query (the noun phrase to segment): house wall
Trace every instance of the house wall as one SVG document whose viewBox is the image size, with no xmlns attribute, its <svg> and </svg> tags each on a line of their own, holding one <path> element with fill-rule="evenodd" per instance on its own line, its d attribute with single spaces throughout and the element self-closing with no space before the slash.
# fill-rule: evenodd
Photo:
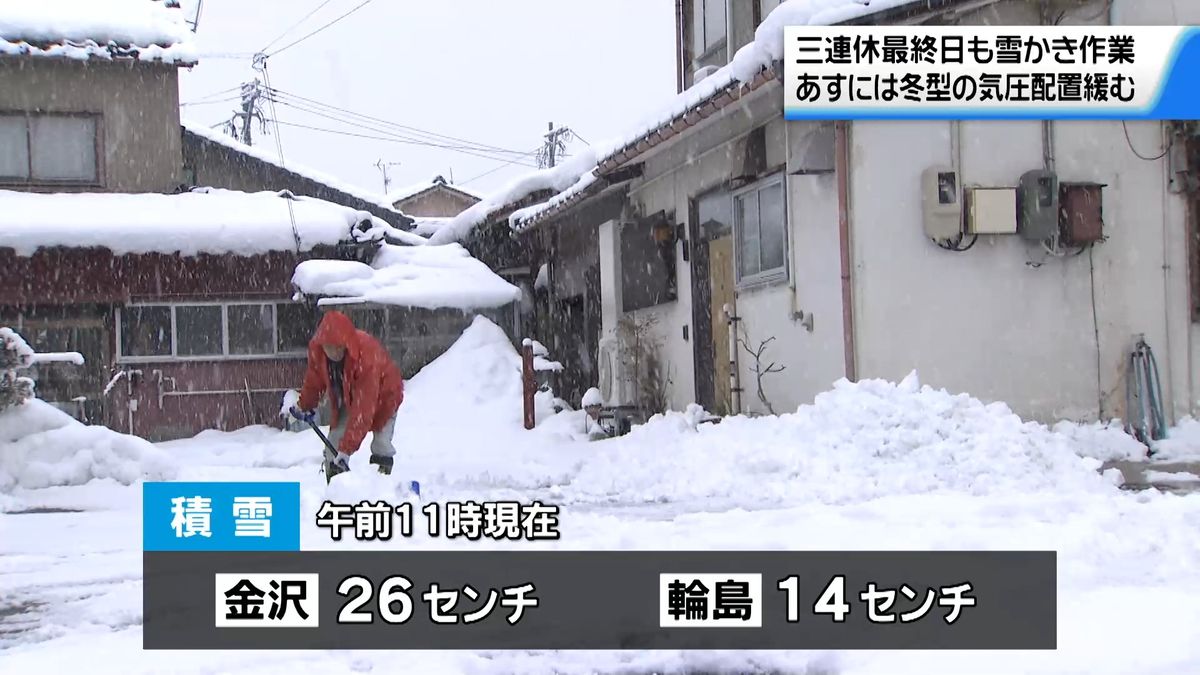
<svg viewBox="0 0 1200 675">
<path fill-rule="evenodd" d="M 288 190 L 298 195 L 320 199 L 370 213 L 397 227 L 407 227 L 409 220 L 397 213 L 286 169 L 199 136 L 184 129 L 182 133 L 182 145 L 185 179 L 195 186 L 212 187 L 251 192 Z"/>
<path fill-rule="evenodd" d="M 478 200 L 454 191 L 439 188 L 435 188 L 425 192 L 395 203 L 393 207 L 409 216 L 434 217 L 451 217 L 457 215 L 476 203 Z"/>
<path fill-rule="evenodd" d="M 637 213 L 648 214 L 663 210 L 674 214 L 674 223 L 688 223 L 691 200 L 698 195 L 728 182 L 738 157 L 734 157 L 734 142 L 761 124 L 770 122 L 767 131 L 767 166 L 776 166 L 784 163 L 782 107 L 782 94 L 779 88 L 771 87 L 760 95 L 749 98 L 744 105 L 734 106 L 700 124 L 691 132 L 690 141 L 647 156 L 644 176 L 629 188 L 629 198 Z M 670 369 L 670 406 L 679 409 L 696 400 L 694 351 L 696 334 L 692 311 L 692 268 L 682 257 L 683 242 L 676 242 L 677 300 L 630 313 L 634 318 L 655 317 L 663 359 Z M 617 303 L 608 313 L 618 321 L 622 315 Z M 770 302 L 766 295 L 749 302 Z M 606 321 L 604 334 L 612 336 L 610 325 Z"/>
<path fill-rule="evenodd" d="M 69 329 L 96 328 L 104 345 L 86 353 L 86 378 L 63 372 L 51 372 L 57 400 L 67 400 L 86 395 L 88 420 L 158 441 L 192 435 L 204 429 L 232 430 L 248 424 L 275 424 L 283 390 L 301 386 L 304 356 L 290 355 L 202 360 L 154 359 L 122 360 L 117 357 L 119 309 L 132 302 L 159 303 L 233 301 L 291 302 L 291 275 L 302 257 L 290 251 L 251 256 L 114 255 L 106 249 L 48 248 L 29 256 L 18 256 L 10 249 L 0 249 L 0 317 L 28 331 L 37 344 L 37 326 L 58 334 Z M 111 378 L 124 370 L 126 374 L 106 393 L 102 390 Z M 62 284 L 63 274 L 70 274 L 74 283 Z M 58 349 L 81 349 L 70 344 L 53 346 Z M 131 416 L 130 400 L 137 401 Z"/>
<path fill-rule="evenodd" d="M 982 236 L 967 253 L 945 252 L 926 240 L 921 229 L 920 171 L 928 165 L 951 162 L 951 124 L 939 122 L 855 122 L 852 128 L 851 188 L 856 329 L 859 376 L 897 378 L 916 368 L 925 383 L 1009 403 L 1018 414 L 1040 420 L 1124 416 L 1126 360 L 1136 334 L 1143 334 L 1159 358 L 1169 416 L 1180 416 L 1193 408 L 1195 328 L 1188 319 L 1186 216 L 1183 196 L 1169 193 L 1168 158 L 1149 162 L 1134 156 L 1124 132 L 1142 155 L 1157 155 L 1164 143 L 1163 128 L 1154 122 L 1064 121 L 1051 124 L 1056 168 L 1060 180 L 1104 182 L 1104 219 L 1108 240 L 1078 257 L 1052 258 L 1014 236 Z M 962 122 L 962 181 L 965 186 L 1015 186 L 1022 172 L 1043 166 L 1040 122 Z M 1123 23 L 1144 24 L 1164 18 L 1162 10 L 1119 1 L 1114 11 Z M 987 9 L 1003 23 L 1029 22 L 1025 6 L 1010 2 Z M 906 157 L 904 165 L 892 164 L 894 157 Z"/>
<path fill-rule="evenodd" d="M 102 190 L 118 192 L 170 192 L 182 183 L 178 111 L 178 75 L 174 66 L 126 63 L 88 62 L 34 58 L 0 58 L 0 111 L 89 112 L 102 114 Z M 55 187 L 52 191 L 62 191 L 67 188 Z"/>
<path fill-rule="evenodd" d="M 927 165 L 952 161 L 950 122 L 861 122 L 851 124 L 849 192 L 857 376 L 899 379 L 915 368 L 925 383 L 1009 403 L 1019 415 L 1042 420 L 1123 416 L 1125 363 L 1135 334 L 1144 334 L 1158 356 L 1170 418 L 1194 411 L 1200 351 L 1196 325 L 1189 318 L 1186 201 L 1171 191 L 1169 158 L 1149 163 L 1133 155 L 1121 123 L 1082 121 L 1051 125 L 1059 180 L 1103 182 L 1107 241 L 1075 258 L 1051 258 L 1012 235 L 982 236 L 969 252 L 947 252 L 924 238 L 919 175 Z M 844 375 L 837 183 L 832 173 L 789 175 L 787 182 L 791 281 L 738 293 L 738 309 L 753 343 L 774 335 L 766 357 L 789 368 L 765 379 L 765 391 L 778 413 L 794 409 Z M 631 188 L 631 199 L 646 213 L 668 208 L 682 223 L 688 199 L 720 181 L 728 170 L 728 141 L 768 119 L 768 148 L 788 148 L 788 174 L 818 166 L 832 135 L 805 121 L 782 123 L 776 89 L 743 102 L 645 157 L 645 177 Z M 960 126 L 963 181 L 968 185 L 1015 187 L 1022 172 L 1042 166 L 1041 124 L 1037 122 L 966 122 Z M 693 400 L 692 345 L 682 340 L 678 327 L 691 321 L 690 269 L 679 257 L 679 301 L 643 311 L 661 318 L 668 357 L 677 371 L 671 397 L 675 408 Z M 1120 24 L 1200 23 L 1200 5 L 1170 1 L 1153 4 L 1116 0 L 1112 11 Z M 1028 25 L 1038 20 L 1028 4 L 1002 1 L 962 17 L 962 23 Z M 1131 143 L 1144 155 L 1158 155 L 1165 139 L 1158 123 L 1127 123 Z M 760 410 L 744 350 L 741 359 L 743 410 Z M 1069 13 L 1063 23 L 1108 22 L 1101 2 Z M 601 229 L 601 252 L 615 244 L 618 222 Z M 619 261 L 601 253 L 608 280 L 619 270 Z M 605 331 L 620 317 L 614 306 L 605 301 Z M 812 317 L 811 333 L 798 317 Z M 605 281 L 606 298 L 617 282 Z M 770 103 L 750 113 L 759 100 Z"/>
</svg>

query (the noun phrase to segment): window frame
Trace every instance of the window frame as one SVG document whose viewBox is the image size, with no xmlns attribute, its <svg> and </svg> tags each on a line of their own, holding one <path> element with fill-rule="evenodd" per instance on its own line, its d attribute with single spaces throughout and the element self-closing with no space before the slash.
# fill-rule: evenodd
<svg viewBox="0 0 1200 675">
<path fill-rule="evenodd" d="M 38 186 L 57 187 L 103 187 L 105 183 L 105 166 L 103 150 L 103 113 L 93 111 L 81 111 L 69 112 L 30 110 L 13 110 L 0 108 L 0 117 L 18 117 L 24 119 L 27 148 L 27 177 L 0 176 L 0 186 L 34 187 Z M 87 118 L 92 120 L 94 125 L 93 144 L 95 178 L 91 180 L 40 178 L 35 177 L 33 170 L 34 149 L 32 120 L 37 117 L 48 118 Z"/>
<path fill-rule="evenodd" d="M 279 305 L 290 304 L 288 300 L 268 300 L 189 301 L 167 302 L 148 301 L 131 303 L 115 308 L 114 316 L 115 332 L 115 363 L 213 362 L 230 361 L 295 360 L 307 358 L 307 350 L 279 351 Z M 170 345 L 172 354 L 159 356 L 145 355 L 125 355 L 122 349 L 122 322 L 125 310 L 133 307 L 170 307 L 171 326 Z M 222 353 L 218 354 L 187 356 L 178 354 L 177 307 L 221 306 Z M 272 352 L 263 354 L 230 354 L 229 318 L 228 307 L 234 306 L 270 304 L 272 311 Z"/>
<path fill-rule="evenodd" d="M 737 289 L 745 289 L 773 285 L 790 280 L 791 264 L 788 194 L 784 171 L 779 171 L 731 192 L 730 196 L 733 208 L 733 236 L 735 283 Z M 753 275 L 743 275 L 742 269 L 743 230 L 744 226 L 738 200 L 749 194 L 757 194 L 775 185 L 779 186 L 781 191 L 783 218 L 782 228 L 783 260 L 782 265 L 765 272 L 761 269 Z M 762 259 L 761 206 L 759 212 L 759 240 L 758 249 L 760 264 Z"/>
<path fill-rule="evenodd" d="M 703 61 L 715 54 L 727 48 L 729 29 L 729 15 L 728 0 L 692 0 L 692 49 L 695 53 L 693 59 L 698 62 Z M 720 38 L 710 44 L 709 37 L 705 20 L 708 8 L 708 3 L 719 2 L 725 15 L 724 26 Z M 697 50 L 696 37 L 700 38 L 699 43 L 704 46 Z"/>
</svg>

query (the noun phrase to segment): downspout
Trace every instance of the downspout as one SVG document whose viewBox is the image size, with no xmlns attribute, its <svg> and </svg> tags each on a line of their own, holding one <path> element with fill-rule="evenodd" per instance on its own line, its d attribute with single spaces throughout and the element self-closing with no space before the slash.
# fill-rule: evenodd
<svg viewBox="0 0 1200 675">
<path fill-rule="evenodd" d="M 843 120 L 835 121 L 835 166 L 837 185 L 839 240 L 841 259 L 841 274 L 845 372 L 846 379 L 853 382 L 857 380 L 855 333 L 853 314 L 853 295 L 851 269 L 849 218 L 850 213 L 849 190 L 850 149 L 849 144 L 849 123 Z"/>
</svg>

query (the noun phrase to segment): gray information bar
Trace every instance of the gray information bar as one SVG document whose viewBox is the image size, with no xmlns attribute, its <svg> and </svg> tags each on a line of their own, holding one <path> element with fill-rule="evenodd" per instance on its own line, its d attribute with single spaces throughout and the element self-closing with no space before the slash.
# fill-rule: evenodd
<svg viewBox="0 0 1200 675">
<path fill-rule="evenodd" d="M 144 553 L 144 648 L 152 649 L 1051 649 L 1057 646 L 1056 552 L 822 552 L 510 551 L 462 551 L 148 552 Z"/>
</svg>

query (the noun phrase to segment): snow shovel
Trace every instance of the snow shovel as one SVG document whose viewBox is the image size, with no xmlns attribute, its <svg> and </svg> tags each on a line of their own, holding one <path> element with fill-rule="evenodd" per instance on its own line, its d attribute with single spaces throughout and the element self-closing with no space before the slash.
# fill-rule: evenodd
<svg viewBox="0 0 1200 675">
<path fill-rule="evenodd" d="M 331 481 L 332 475 L 329 468 L 337 457 L 337 451 L 316 423 L 315 420 L 306 420 L 309 425 L 322 441 L 324 446 L 322 470 L 325 475 L 328 485 Z"/>
<path fill-rule="evenodd" d="M 325 447 L 324 454 L 324 459 L 322 468 L 327 480 L 328 485 L 331 481 L 331 476 L 329 468 L 337 456 L 337 451 L 316 423 L 315 420 L 308 420 L 309 425 L 322 441 Z M 409 486 L 410 491 L 420 498 L 420 483 L 415 480 L 411 480 Z"/>
</svg>

